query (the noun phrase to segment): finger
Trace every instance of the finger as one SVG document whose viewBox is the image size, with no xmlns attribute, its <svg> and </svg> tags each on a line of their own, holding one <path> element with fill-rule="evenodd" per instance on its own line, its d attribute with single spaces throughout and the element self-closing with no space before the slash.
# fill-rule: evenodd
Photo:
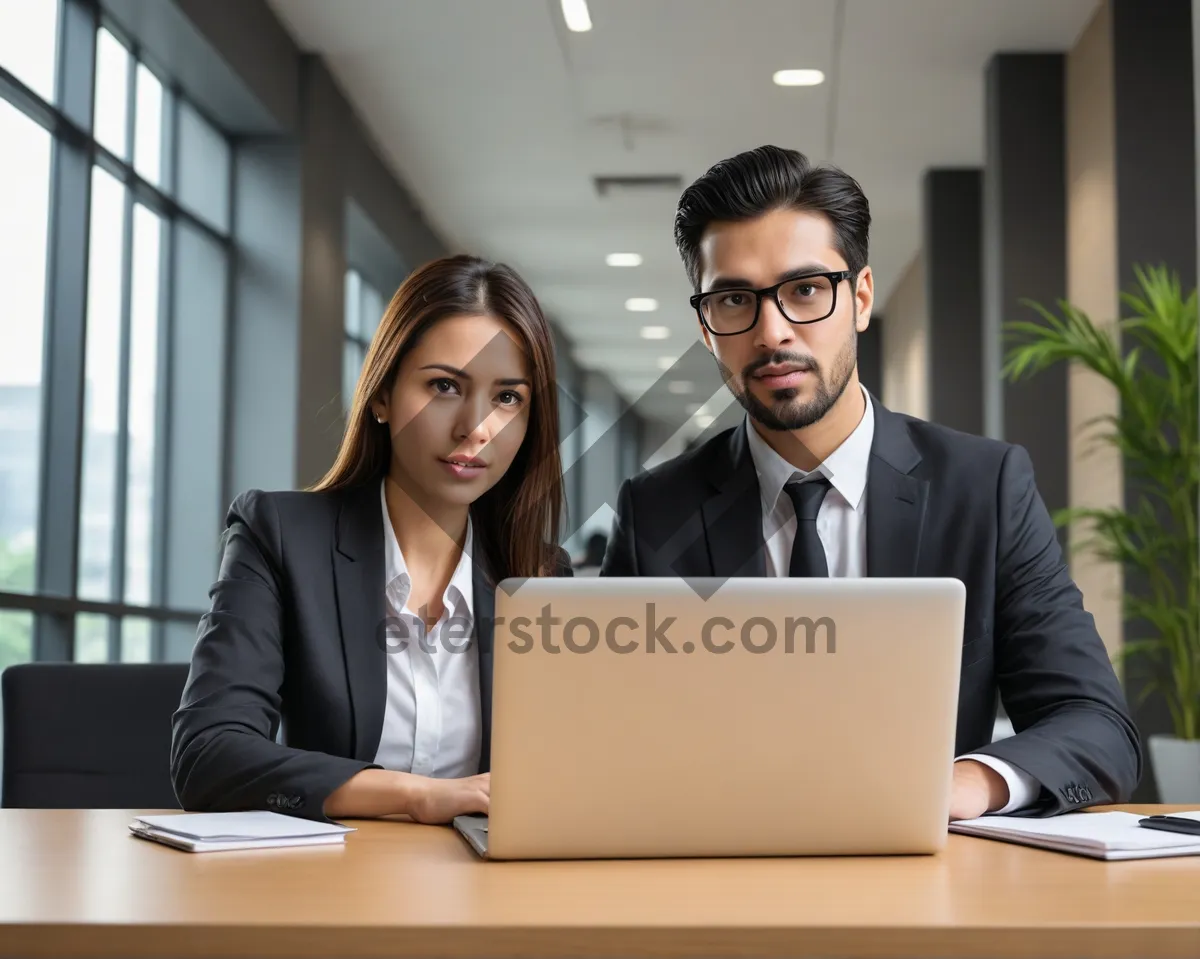
<svg viewBox="0 0 1200 959">
<path fill-rule="evenodd" d="M 488 810 L 488 797 L 483 793 L 477 790 L 473 790 L 462 798 L 461 805 L 461 812 L 464 814 L 486 814 Z"/>
</svg>

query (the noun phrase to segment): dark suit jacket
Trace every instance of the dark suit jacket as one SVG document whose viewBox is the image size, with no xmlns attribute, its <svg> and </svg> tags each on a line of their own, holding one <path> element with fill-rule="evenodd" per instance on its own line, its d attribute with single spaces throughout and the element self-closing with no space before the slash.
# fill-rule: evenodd
<svg viewBox="0 0 1200 959">
<path fill-rule="evenodd" d="M 238 497 L 228 512 L 224 551 L 209 610 L 202 619 L 180 708 L 173 717 L 171 768 L 176 794 L 184 809 L 200 811 L 267 809 L 322 821 L 325 798 L 359 771 L 373 767 L 385 717 L 386 669 L 384 526 L 377 481 L 355 490 L 331 493 L 250 491 Z M 481 561 L 474 565 L 473 611 L 476 622 L 483 735 L 480 772 L 489 770 L 494 588 L 487 582 Z M 570 567 L 560 550 L 558 575 L 570 575 Z"/>
<path fill-rule="evenodd" d="M 1142 745 L 1102 642 L 1065 565 L 1052 521 L 1037 491 L 1031 461 L 1022 447 L 965 434 L 887 410 L 873 396 L 875 427 L 867 483 L 867 575 L 879 577 L 952 577 L 963 581 L 967 591 L 956 753 L 989 753 L 1030 774 L 1042 787 L 1035 814 L 1048 815 L 1096 803 L 1127 801 L 1142 774 Z M 623 483 L 602 576 L 763 576 L 765 567 L 760 491 L 742 422 L 692 451 Z M 1017 735 L 993 743 L 997 689 Z"/>
</svg>

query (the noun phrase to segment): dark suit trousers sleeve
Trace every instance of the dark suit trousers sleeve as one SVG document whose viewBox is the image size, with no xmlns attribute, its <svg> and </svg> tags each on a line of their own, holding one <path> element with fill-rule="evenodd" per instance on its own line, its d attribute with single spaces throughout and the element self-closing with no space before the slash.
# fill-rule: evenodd
<svg viewBox="0 0 1200 959">
<path fill-rule="evenodd" d="M 1050 815 L 1094 804 L 1128 801 L 1142 773 L 1143 758 L 1138 733 L 1129 713 L 1125 697 L 1101 639 L 1064 562 L 1053 522 L 1036 488 L 1032 464 L 1024 448 L 1013 447 L 1000 470 L 997 573 L 994 645 L 998 687 L 1016 735 L 976 750 L 1002 759 L 1032 775 L 1043 787 L 1038 805 L 1023 814 Z"/>
<path fill-rule="evenodd" d="M 210 592 L 211 608 L 202 618 L 181 705 L 173 717 L 171 769 L 176 794 L 184 809 L 198 811 L 265 809 L 327 822 L 323 809 L 326 798 L 348 779 L 372 763 L 287 747 L 274 741 L 280 720 L 280 689 L 284 678 L 283 595 L 279 573 L 280 538 L 277 512 L 262 494 L 252 491 L 238 498 L 230 509 L 218 579 Z"/>
</svg>

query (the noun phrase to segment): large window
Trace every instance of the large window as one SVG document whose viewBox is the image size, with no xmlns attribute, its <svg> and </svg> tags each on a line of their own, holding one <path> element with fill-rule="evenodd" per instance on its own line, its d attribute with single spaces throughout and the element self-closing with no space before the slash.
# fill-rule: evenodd
<svg viewBox="0 0 1200 959">
<path fill-rule="evenodd" d="M 4 345 L 0 352 L 0 591 L 32 592 L 34 585 L 43 387 L 43 343 L 45 330 L 46 272 L 52 142 L 48 132 L 6 102 L 0 99 L 0 207 L 4 220 L 0 235 L 0 315 Z"/>
<path fill-rule="evenodd" d="M 138 46 L 90 0 L 0 0 L 0 331 L 0 668 L 28 658 L 139 661 L 186 656 L 215 570 L 221 521 L 233 151 L 228 138 Z"/>
<path fill-rule="evenodd" d="M 345 282 L 345 335 L 343 351 L 343 409 L 348 412 L 351 407 L 355 388 L 369 347 L 381 319 L 385 304 L 379 291 L 356 269 L 349 269 Z"/>
</svg>

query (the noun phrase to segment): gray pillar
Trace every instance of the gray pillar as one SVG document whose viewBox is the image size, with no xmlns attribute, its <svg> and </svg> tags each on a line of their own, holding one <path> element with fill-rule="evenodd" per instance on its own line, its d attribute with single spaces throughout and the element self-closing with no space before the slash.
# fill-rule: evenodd
<svg viewBox="0 0 1200 959">
<path fill-rule="evenodd" d="M 934 422 L 972 434 L 984 434 L 984 400 L 981 373 L 983 367 L 982 192 L 982 172 L 976 169 L 939 169 L 927 171 L 923 185 L 923 221 L 929 337 L 929 417 Z"/>
<path fill-rule="evenodd" d="M 998 54 L 990 61 L 986 75 L 986 165 L 984 173 L 984 421 L 987 434 L 1024 446 L 1032 458 L 1040 493 L 1051 511 L 1068 505 L 1068 467 L 1067 368 L 1062 365 L 1015 384 L 999 379 L 1004 354 L 1003 325 L 1019 319 L 1037 320 L 1037 314 L 1021 303 L 1027 298 L 1054 308 L 1067 290 L 1064 104 L 1064 56 L 1057 54 Z"/>
<path fill-rule="evenodd" d="M 297 400 L 298 414 L 295 471 L 297 484 L 305 487 L 318 481 L 335 462 L 342 435 L 342 353 L 344 337 L 344 282 L 346 270 L 345 223 L 345 143 L 347 139 L 349 108 L 323 60 L 308 54 L 301 59 L 301 99 L 303 110 L 301 150 L 302 238 L 299 372 Z"/>
<path fill-rule="evenodd" d="M 1118 279 L 1123 292 L 1134 287 L 1136 265 L 1164 265 L 1178 274 L 1185 293 L 1193 289 L 1197 281 L 1195 101 L 1193 82 L 1192 0 L 1158 0 L 1152 5 L 1131 0 L 1111 0 L 1115 127 Z M 1135 718 L 1143 738 L 1172 731 L 1166 704 L 1156 696 L 1135 707 Z M 1145 673 L 1138 659 L 1129 660 L 1125 682 L 1131 702 L 1137 703 L 1145 686 Z M 1148 802 L 1158 800 L 1152 770 L 1149 766 L 1134 800 Z M 1140 497 L 1135 477 L 1127 464 L 1125 479 L 1126 508 L 1135 508 Z M 1125 588 L 1130 592 L 1143 593 L 1148 586 L 1133 570 L 1126 570 Z M 1133 620 L 1126 625 L 1126 641 L 1134 641 L 1149 631 Z"/>
<path fill-rule="evenodd" d="M 1159 0 L 1149 5 L 1132 0 L 1111 0 L 1115 106 L 1119 276 L 1122 290 L 1133 286 L 1135 264 L 1164 264 L 1178 273 L 1185 291 L 1195 286 L 1197 278 L 1196 199 L 1196 165 L 1191 0 Z"/>
</svg>

